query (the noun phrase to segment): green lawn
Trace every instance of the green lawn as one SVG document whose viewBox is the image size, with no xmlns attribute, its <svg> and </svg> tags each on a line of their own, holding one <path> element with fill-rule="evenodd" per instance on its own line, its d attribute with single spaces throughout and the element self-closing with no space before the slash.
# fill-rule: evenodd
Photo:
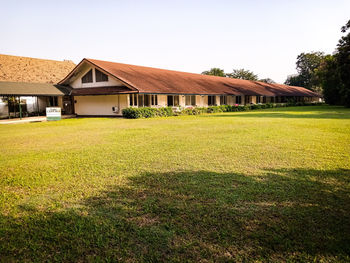
<svg viewBox="0 0 350 263">
<path fill-rule="evenodd" d="M 0 262 L 81 261 L 155 262 L 160 261 L 187 262 L 239 262 L 350 261 L 350 109 L 325 106 L 282 108 L 246 112 L 131 120 L 100 118 L 70 119 L 54 122 L 8 125 L 0 125 Z"/>
</svg>

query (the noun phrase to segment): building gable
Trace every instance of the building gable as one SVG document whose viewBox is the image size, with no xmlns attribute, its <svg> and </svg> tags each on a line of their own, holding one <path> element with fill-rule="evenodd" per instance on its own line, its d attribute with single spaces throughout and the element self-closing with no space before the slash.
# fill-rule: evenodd
<svg viewBox="0 0 350 263">
<path fill-rule="evenodd" d="M 72 95 L 82 94 L 83 95 L 90 94 L 94 94 L 98 95 L 103 93 L 104 95 L 107 91 L 111 94 L 119 93 L 120 92 L 135 91 L 135 89 L 130 88 L 121 81 L 114 76 L 105 71 L 104 70 L 93 65 L 87 61 L 83 60 L 68 74 L 65 79 L 60 82 L 60 84 L 69 86 L 73 88 Z"/>
</svg>

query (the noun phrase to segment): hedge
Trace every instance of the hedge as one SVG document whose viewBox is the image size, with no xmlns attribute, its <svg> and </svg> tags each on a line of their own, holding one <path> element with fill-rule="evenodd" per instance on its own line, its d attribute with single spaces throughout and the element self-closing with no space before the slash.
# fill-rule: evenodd
<svg viewBox="0 0 350 263">
<path fill-rule="evenodd" d="M 160 117 L 165 117 L 172 116 L 174 115 L 173 111 L 171 107 L 153 108 L 147 107 L 144 107 L 140 108 L 126 108 L 122 110 L 123 117 L 131 119 L 141 118 Z"/>
<path fill-rule="evenodd" d="M 320 105 L 325 103 L 319 103 L 297 102 L 298 103 L 291 102 L 286 103 L 273 103 L 261 104 L 239 105 L 224 105 L 216 106 L 202 107 L 184 108 L 174 112 L 172 108 L 170 107 L 153 108 L 149 107 L 133 108 L 126 108 L 122 110 L 123 117 L 130 119 L 144 118 L 159 117 L 163 117 L 183 115 L 197 115 L 209 113 L 232 112 L 238 112 L 259 109 L 273 108 L 295 106 L 303 106 Z"/>
</svg>

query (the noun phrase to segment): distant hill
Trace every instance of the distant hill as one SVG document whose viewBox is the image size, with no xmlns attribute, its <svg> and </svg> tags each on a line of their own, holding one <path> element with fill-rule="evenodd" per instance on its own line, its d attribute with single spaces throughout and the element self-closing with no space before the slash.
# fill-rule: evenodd
<svg viewBox="0 0 350 263">
<path fill-rule="evenodd" d="M 43 83 L 56 83 L 63 79 L 75 66 L 73 62 L 69 60 L 60 61 L 40 59 L 27 57 L 16 56 L 8 55 L 4 55 L 0 54 L 0 81 L 26 82 Z"/>
</svg>

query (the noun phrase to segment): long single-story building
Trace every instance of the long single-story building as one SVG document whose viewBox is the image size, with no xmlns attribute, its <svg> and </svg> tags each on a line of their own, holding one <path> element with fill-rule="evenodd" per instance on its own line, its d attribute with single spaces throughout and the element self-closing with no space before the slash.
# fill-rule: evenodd
<svg viewBox="0 0 350 263">
<path fill-rule="evenodd" d="M 58 84 L 70 90 L 70 94 L 73 98 L 75 114 L 84 116 L 121 116 L 123 108 L 132 107 L 205 107 L 213 105 L 228 105 L 258 103 L 283 103 L 289 100 L 300 101 L 319 101 L 320 95 L 304 88 L 279 84 L 270 84 L 262 82 L 212 76 L 131 65 L 91 59 L 84 59 L 62 80 Z"/>
</svg>

